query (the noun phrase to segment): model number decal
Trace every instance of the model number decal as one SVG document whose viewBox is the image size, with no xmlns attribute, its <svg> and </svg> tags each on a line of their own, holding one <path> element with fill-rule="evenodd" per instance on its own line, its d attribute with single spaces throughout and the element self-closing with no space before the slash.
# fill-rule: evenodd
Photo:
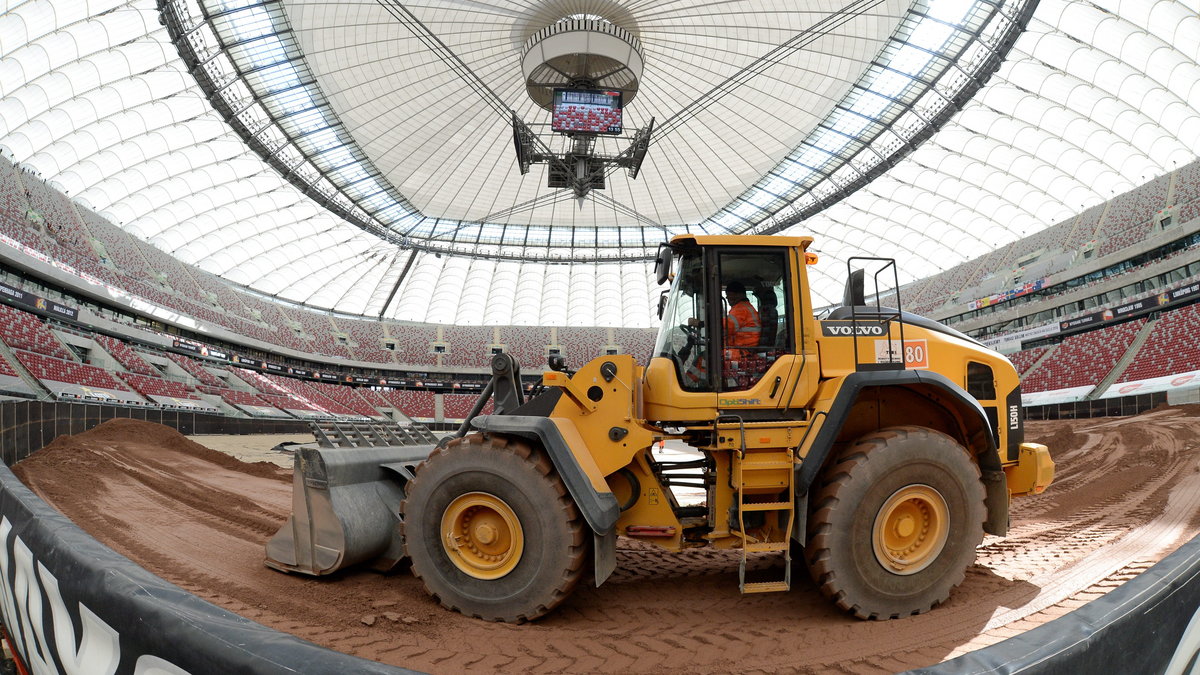
<svg viewBox="0 0 1200 675">
<path fill-rule="evenodd" d="M 929 360 L 927 340 L 905 340 L 902 346 L 899 340 L 874 340 L 875 350 L 875 363 L 898 363 L 902 357 L 906 368 L 929 368 Z"/>
</svg>

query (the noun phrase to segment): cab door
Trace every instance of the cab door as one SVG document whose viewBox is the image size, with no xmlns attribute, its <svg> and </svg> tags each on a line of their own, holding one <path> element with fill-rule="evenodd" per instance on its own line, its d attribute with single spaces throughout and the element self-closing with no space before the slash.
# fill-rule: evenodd
<svg viewBox="0 0 1200 675">
<path fill-rule="evenodd" d="M 711 295 L 721 301 L 713 304 L 714 315 L 709 318 L 716 343 L 722 348 L 712 350 L 713 364 L 719 409 L 783 409 L 793 406 L 797 379 L 805 366 L 798 327 L 804 326 L 794 318 L 804 309 L 798 287 L 803 274 L 797 273 L 798 251 L 791 247 L 728 247 L 716 249 L 713 270 Z"/>
</svg>

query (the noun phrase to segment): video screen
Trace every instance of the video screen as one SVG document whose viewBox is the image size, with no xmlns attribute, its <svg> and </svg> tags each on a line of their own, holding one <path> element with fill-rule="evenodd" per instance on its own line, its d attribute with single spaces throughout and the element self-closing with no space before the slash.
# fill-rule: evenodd
<svg viewBox="0 0 1200 675">
<path fill-rule="evenodd" d="M 604 134 L 621 134 L 623 129 L 622 112 L 622 95 L 619 91 L 563 89 L 555 89 L 554 94 L 551 128 L 554 132 Z"/>
</svg>

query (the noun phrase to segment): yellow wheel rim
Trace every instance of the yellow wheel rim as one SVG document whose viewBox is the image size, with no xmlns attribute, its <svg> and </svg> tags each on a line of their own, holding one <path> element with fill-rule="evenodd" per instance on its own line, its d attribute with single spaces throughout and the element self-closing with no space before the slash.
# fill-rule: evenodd
<svg viewBox="0 0 1200 675">
<path fill-rule="evenodd" d="M 512 571 L 519 562 L 523 551 L 523 535 L 520 523 L 513 509 L 500 498 L 480 491 L 459 496 L 446 507 L 441 520 L 442 545 L 449 559 L 464 573 L 479 579 L 498 579 Z"/>
<path fill-rule="evenodd" d="M 911 575 L 928 567 L 937 557 L 943 549 L 947 540 L 949 525 L 949 513 L 945 500 L 937 490 L 929 486 L 917 484 L 904 487 L 893 494 L 878 511 L 873 526 L 873 549 L 878 562 L 887 570 L 898 575 Z"/>
</svg>

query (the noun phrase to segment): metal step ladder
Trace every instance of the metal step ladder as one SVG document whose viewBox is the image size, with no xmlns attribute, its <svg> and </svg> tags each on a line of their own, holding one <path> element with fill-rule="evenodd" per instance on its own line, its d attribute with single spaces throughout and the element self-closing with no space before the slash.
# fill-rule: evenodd
<svg viewBox="0 0 1200 675">
<path fill-rule="evenodd" d="M 739 565 L 739 588 L 742 594 L 790 591 L 791 573 L 790 536 L 795 520 L 795 473 L 794 450 L 790 448 L 747 452 L 745 445 L 745 432 L 743 424 L 741 448 L 734 453 L 733 478 L 737 495 L 738 533 L 742 542 L 742 553 Z M 747 559 L 750 552 L 783 553 L 784 576 L 782 580 L 756 582 L 746 582 Z M 765 523 L 769 523 L 772 515 L 786 522 L 773 528 L 764 526 L 764 532 L 772 533 L 771 539 L 761 539 L 747 533 L 746 513 L 763 513 Z"/>
</svg>

